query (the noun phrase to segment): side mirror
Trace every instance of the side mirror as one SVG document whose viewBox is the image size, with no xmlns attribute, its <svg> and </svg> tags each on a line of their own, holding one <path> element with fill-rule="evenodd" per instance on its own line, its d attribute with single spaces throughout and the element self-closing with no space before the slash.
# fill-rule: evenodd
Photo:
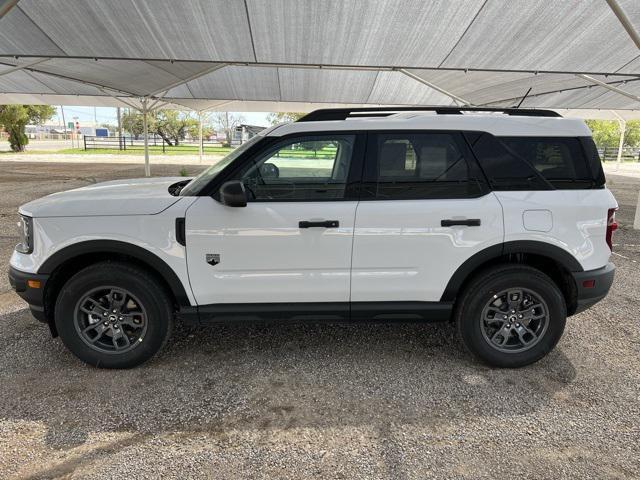
<svg viewBox="0 0 640 480">
<path fill-rule="evenodd" d="M 220 200 L 222 204 L 232 207 L 246 207 L 247 203 L 247 197 L 245 187 L 241 181 L 233 180 L 224 183 L 220 189 Z"/>
</svg>

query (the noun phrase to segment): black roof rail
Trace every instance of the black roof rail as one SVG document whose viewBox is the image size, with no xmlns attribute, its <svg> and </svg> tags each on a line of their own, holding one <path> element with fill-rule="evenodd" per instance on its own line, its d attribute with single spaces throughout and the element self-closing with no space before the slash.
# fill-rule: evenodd
<svg viewBox="0 0 640 480">
<path fill-rule="evenodd" d="M 559 117 L 562 115 L 552 110 L 534 109 L 506 108 L 480 107 L 459 107 L 433 106 L 431 107 L 372 107 L 321 109 L 313 111 L 296 121 L 298 122 L 327 121 L 344 120 L 348 118 L 379 117 L 389 116 L 399 112 L 413 112 L 428 111 L 443 115 L 462 114 L 465 112 L 498 112 L 513 116 Z"/>
</svg>

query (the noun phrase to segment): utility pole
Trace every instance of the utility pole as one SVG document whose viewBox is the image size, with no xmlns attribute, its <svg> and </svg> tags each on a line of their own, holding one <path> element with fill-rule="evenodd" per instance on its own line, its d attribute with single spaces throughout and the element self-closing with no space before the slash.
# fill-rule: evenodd
<svg viewBox="0 0 640 480">
<path fill-rule="evenodd" d="M 150 177 L 149 151 L 148 150 L 148 109 L 147 107 L 148 103 L 148 99 L 144 98 L 142 101 L 143 121 L 144 145 L 145 169 L 145 176 Z"/>
<path fill-rule="evenodd" d="M 203 155 L 203 115 L 202 111 L 198 111 L 199 121 L 199 163 L 202 163 Z"/>
<path fill-rule="evenodd" d="M 67 138 L 66 131 L 67 127 L 65 119 L 64 110 L 63 106 L 61 105 L 60 107 L 62 116 L 62 120 L 64 125 L 63 132 L 65 142 Z"/>
<path fill-rule="evenodd" d="M 121 138 L 122 138 L 122 130 L 121 115 L 121 111 L 120 107 L 117 107 L 117 119 L 118 133 L 118 137 Z"/>
</svg>

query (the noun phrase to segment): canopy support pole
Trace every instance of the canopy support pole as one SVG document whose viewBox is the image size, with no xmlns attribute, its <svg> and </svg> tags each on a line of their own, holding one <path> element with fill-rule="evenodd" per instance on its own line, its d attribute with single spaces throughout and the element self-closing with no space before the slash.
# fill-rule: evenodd
<svg viewBox="0 0 640 480">
<path fill-rule="evenodd" d="M 420 77 L 405 69 L 399 69 L 398 71 L 418 82 L 423 84 L 434 90 L 435 90 L 451 98 L 455 102 L 459 102 L 463 106 L 472 106 L 471 102 L 468 101 L 454 94 L 449 92 L 426 80 Z"/>
<path fill-rule="evenodd" d="M 588 75 L 582 74 L 577 74 L 576 76 L 592 83 L 603 87 L 619 94 L 640 102 L 640 96 L 635 95 L 614 86 L 601 81 Z"/>
<path fill-rule="evenodd" d="M 199 162 L 201 165 L 203 158 L 203 116 L 202 111 L 198 111 L 199 121 Z"/>
<path fill-rule="evenodd" d="M 149 160 L 148 139 L 148 110 L 147 106 L 148 102 L 148 98 L 144 97 L 142 100 L 143 126 L 144 142 L 144 147 L 145 169 L 145 175 L 147 178 L 151 176 Z"/>
<path fill-rule="evenodd" d="M 606 0 L 609 6 L 616 16 L 631 38 L 634 42 L 638 49 L 640 49 L 640 35 L 635 29 L 632 23 L 622 8 L 616 0 Z"/>
<path fill-rule="evenodd" d="M 616 171 L 618 171 L 621 163 L 622 151 L 624 143 L 624 139 L 626 128 L 626 121 L 619 115 L 615 111 L 611 111 L 615 117 L 617 117 L 619 125 L 620 133 L 619 143 L 617 155 L 616 166 Z"/>
</svg>

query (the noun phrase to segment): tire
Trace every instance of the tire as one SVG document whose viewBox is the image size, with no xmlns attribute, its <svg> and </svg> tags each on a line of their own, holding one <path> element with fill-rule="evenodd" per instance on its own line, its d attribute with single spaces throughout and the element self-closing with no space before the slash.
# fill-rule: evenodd
<svg viewBox="0 0 640 480">
<path fill-rule="evenodd" d="M 55 307 L 55 322 L 59 335 L 66 346 L 80 360 L 99 368 L 131 368 L 146 362 L 159 352 L 170 336 L 173 320 L 173 307 L 168 294 L 155 277 L 142 268 L 130 264 L 118 262 L 102 262 L 84 268 L 69 279 L 59 292 Z"/>
<path fill-rule="evenodd" d="M 482 361 L 491 366 L 505 368 L 517 368 L 531 364 L 541 359 L 553 349 L 563 334 L 566 321 L 566 305 L 564 297 L 557 285 L 546 275 L 537 269 L 526 266 L 508 264 L 490 268 L 475 276 L 464 290 L 456 305 L 454 316 L 460 337 L 469 351 Z"/>
</svg>

